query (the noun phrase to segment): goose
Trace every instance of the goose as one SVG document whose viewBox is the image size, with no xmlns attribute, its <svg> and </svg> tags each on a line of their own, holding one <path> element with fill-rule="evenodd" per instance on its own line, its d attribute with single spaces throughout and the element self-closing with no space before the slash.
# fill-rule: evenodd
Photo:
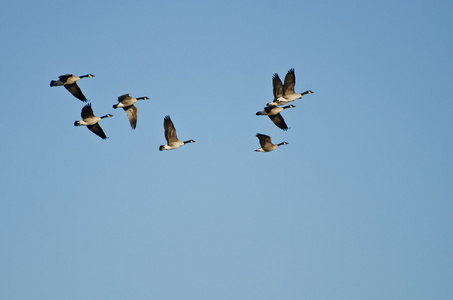
<svg viewBox="0 0 453 300">
<path fill-rule="evenodd" d="M 269 106 L 279 106 L 293 101 L 297 99 L 299 99 L 304 95 L 313 93 L 313 91 L 309 90 L 299 94 L 300 93 L 295 93 L 294 89 L 295 85 L 295 76 L 294 67 L 287 72 L 287 73 L 285 77 L 284 82 L 282 89 L 282 95 L 275 95 L 275 86 L 274 89 L 274 101 L 271 102 L 266 105 Z"/>
<path fill-rule="evenodd" d="M 293 108 L 296 106 L 292 105 L 288 105 L 288 106 L 281 107 L 275 106 L 269 106 L 265 107 L 263 111 L 257 112 L 256 115 L 267 115 L 273 122 L 276 126 L 283 130 L 287 130 L 288 128 L 283 118 L 280 113 L 282 111 L 285 109 L 289 108 Z"/>
<path fill-rule="evenodd" d="M 261 146 L 262 147 L 254 151 L 257 152 L 269 152 L 274 150 L 278 148 L 279 146 L 288 144 L 288 143 L 284 141 L 284 142 L 277 144 L 273 144 L 270 136 L 258 133 L 256 136 L 259 140 Z"/>
<path fill-rule="evenodd" d="M 145 97 L 134 98 L 134 97 L 129 96 L 129 94 L 125 94 L 118 97 L 118 104 L 113 105 L 114 109 L 118 108 L 122 108 L 126 111 L 129 121 L 131 128 L 134 129 L 136 128 L 137 120 L 137 108 L 133 105 L 139 100 L 148 100 L 149 98 L 145 96 Z"/>
<path fill-rule="evenodd" d="M 58 81 L 53 80 L 49 83 L 51 87 L 58 86 L 62 86 L 62 85 L 73 95 L 80 100 L 84 102 L 88 101 L 87 100 L 86 98 L 79 87 L 76 82 L 82 78 L 89 77 L 94 77 L 94 75 L 90 74 L 80 76 L 76 76 L 71 74 L 60 75 Z"/>
<path fill-rule="evenodd" d="M 192 143 L 196 142 L 192 139 L 184 142 L 180 141 L 177 137 L 176 131 L 172 121 L 169 115 L 168 115 L 164 117 L 164 124 L 165 136 L 167 143 L 166 145 L 161 145 L 159 148 L 160 151 L 165 150 L 170 150 L 178 148 L 187 143 Z"/>
<path fill-rule="evenodd" d="M 82 120 L 80 121 L 75 121 L 74 126 L 87 126 L 88 129 L 103 139 L 107 138 L 101 127 L 98 123 L 100 120 L 105 118 L 112 117 L 111 113 L 101 117 L 99 117 L 95 116 L 92 109 L 91 104 L 92 103 L 88 103 L 82 108 L 81 113 Z"/>
</svg>

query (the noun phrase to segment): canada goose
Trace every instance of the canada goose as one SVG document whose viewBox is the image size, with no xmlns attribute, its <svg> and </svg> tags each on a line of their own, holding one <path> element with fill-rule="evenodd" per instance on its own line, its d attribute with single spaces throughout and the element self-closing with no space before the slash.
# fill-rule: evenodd
<svg viewBox="0 0 453 300">
<path fill-rule="evenodd" d="M 178 148 L 187 143 L 192 143 L 196 142 L 193 140 L 189 140 L 184 142 L 180 141 L 177 137 L 176 131 L 172 121 L 171 120 L 169 115 L 168 115 L 164 117 L 164 122 L 165 136 L 167 143 L 166 145 L 161 145 L 159 148 L 160 151 L 165 150 L 170 150 Z"/>
<path fill-rule="evenodd" d="M 95 116 L 91 107 L 91 103 L 88 103 L 82 108 L 81 113 L 82 120 L 80 121 L 75 121 L 74 125 L 77 126 L 87 126 L 88 129 L 103 139 L 107 138 L 101 127 L 98 123 L 101 119 L 111 117 L 113 116 L 110 114 L 100 117 Z"/>
<path fill-rule="evenodd" d="M 269 106 L 265 107 L 263 111 L 257 112 L 256 115 L 267 115 L 273 122 L 276 126 L 283 130 L 287 130 L 288 128 L 283 118 L 280 113 L 282 111 L 285 109 L 289 108 L 293 108 L 296 106 L 292 105 L 288 105 L 288 106 L 281 107 L 275 106 Z"/>
<path fill-rule="evenodd" d="M 310 90 L 308 90 L 302 93 L 295 93 L 294 89 L 295 85 L 295 76 L 294 67 L 287 72 L 287 73 L 285 77 L 284 82 L 282 89 L 282 95 L 275 96 L 275 86 L 274 89 L 274 101 L 271 102 L 266 105 L 268 106 L 277 106 L 282 105 L 300 98 L 304 95 L 314 93 Z"/>
<path fill-rule="evenodd" d="M 123 95 L 118 97 L 118 104 L 113 105 L 114 109 L 122 107 L 126 112 L 130 123 L 130 126 L 134 129 L 136 128 L 137 118 L 137 108 L 133 105 L 139 100 L 148 100 L 149 98 L 145 96 L 145 97 L 134 98 L 134 97 L 129 96 L 129 94 L 125 94 Z"/>
<path fill-rule="evenodd" d="M 76 81 L 80 80 L 81 78 L 90 77 L 94 77 L 94 75 L 90 74 L 80 76 L 76 76 L 71 74 L 60 75 L 58 81 L 53 80 L 49 83 L 51 87 L 58 86 L 62 86 L 62 85 L 72 94 L 77 98 L 84 102 L 88 101 L 87 100 L 86 98 L 79 87 L 76 83 Z"/>
<path fill-rule="evenodd" d="M 269 152 L 274 150 L 278 148 L 279 146 L 288 144 L 287 142 L 283 142 L 278 144 L 273 144 L 270 136 L 265 135 L 263 134 L 259 134 L 259 133 L 255 135 L 259 140 L 261 146 L 262 147 L 254 151 L 259 152 Z"/>
</svg>

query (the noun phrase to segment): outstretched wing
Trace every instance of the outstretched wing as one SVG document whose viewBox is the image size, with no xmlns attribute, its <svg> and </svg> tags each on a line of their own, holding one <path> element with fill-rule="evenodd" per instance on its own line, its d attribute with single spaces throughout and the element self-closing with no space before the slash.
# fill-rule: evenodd
<svg viewBox="0 0 453 300">
<path fill-rule="evenodd" d="M 283 95 L 289 94 L 293 94 L 294 93 L 295 81 L 295 73 L 293 68 L 287 72 L 287 73 L 284 80 L 283 91 Z"/>
<path fill-rule="evenodd" d="M 258 134 L 256 135 L 259 140 L 260 144 L 262 148 L 266 147 L 266 145 L 271 144 L 272 144 L 271 137 L 263 134 Z"/>
<path fill-rule="evenodd" d="M 106 139 L 107 137 L 103 131 L 99 123 L 97 123 L 93 125 L 88 125 L 87 128 L 94 133 L 103 139 Z"/>
<path fill-rule="evenodd" d="M 75 83 L 71 83 L 73 84 L 67 84 L 63 86 L 72 94 L 77 98 L 82 101 L 85 102 L 87 101 L 86 97 L 83 94 L 81 90 L 77 84 Z"/>
<path fill-rule="evenodd" d="M 94 116 L 93 109 L 92 111 L 91 103 L 86 104 L 84 107 L 83 107 L 81 111 L 81 115 L 82 119 L 85 119 L 89 117 Z"/>
<path fill-rule="evenodd" d="M 272 79 L 273 77 L 273 90 L 274 100 L 278 98 L 283 96 L 283 85 L 277 73 L 274 73 Z"/>
<path fill-rule="evenodd" d="M 67 74 L 59 76 L 59 80 L 64 83 L 71 77 L 74 75 L 72 74 Z"/>
<path fill-rule="evenodd" d="M 118 103 L 119 103 L 125 99 L 125 98 L 129 97 L 129 93 L 127 94 L 125 94 L 118 97 Z"/>
<path fill-rule="evenodd" d="M 273 122 L 276 126 L 283 130 L 287 130 L 288 128 L 288 127 L 285 122 L 281 114 L 277 114 L 275 115 L 268 115 L 269 117 Z"/>
<path fill-rule="evenodd" d="M 176 130 L 171 119 L 169 115 L 168 115 L 164 117 L 164 121 L 165 137 L 167 141 L 167 144 L 170 144 L 178 141 Z"/>
<path fill-rule="evenodd" d="M 137 120 L 137 109 L 134 105 L 130 105 L 132 106 L 124 107 L 123 108 L 126 112 L 130 123 L 130 127 L 131 125 L 132 129 L 134 129 L 136 128 Z"/>
</svg>

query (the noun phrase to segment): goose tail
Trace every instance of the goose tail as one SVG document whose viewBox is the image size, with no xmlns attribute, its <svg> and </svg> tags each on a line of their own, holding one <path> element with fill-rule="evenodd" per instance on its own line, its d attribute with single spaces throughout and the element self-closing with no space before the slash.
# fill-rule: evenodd
<svg viewBox="0 0 453 300">
<path fill-rule="evenodd" d="M 57 86 L 61 86 L 64 84 L 60 81 L 58 81 L 53 80 L 50 82 L 50 86 L 52 87 Z"/>
</svg>

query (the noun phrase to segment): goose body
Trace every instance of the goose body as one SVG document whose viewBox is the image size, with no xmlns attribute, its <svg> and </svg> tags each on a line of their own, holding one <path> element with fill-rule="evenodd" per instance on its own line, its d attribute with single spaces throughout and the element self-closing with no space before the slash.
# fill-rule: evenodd
<svg viewBox="0 0 453 300">
<path fill-rule="evenodd" d="M 130 124 L 131 128 L 134 129 L 136 128 L 137 120 L 137 109 L 135 105 L 134 104 L 139 100 L 148 100 L 149 98 L 145 96 L 145 97 L 134 98 L 134 97 L 129 96 L 129 94 L 125 94 L 118 97 L 118 104 L 113 105 L 114 109 L 118 108 L 122 108 L 126 111 Z"/>
<path fill-rule="evenodd" d="M 82 109 L 81 114 L 82 120 L 78 121 L 75 121 L 74 125 L 77 126 L 87 126 L 88 129 L 103 139 L 106 139 L 107 137 L 101 127 L 98 123 L 100 120 L 105 118 L 112 117 L 112 115 L 108 114 L 104 116 L 100 117 L 94 115 L 91 105 L 91 103 L 87 103 Z"/>
<path fill-rule="evenodd" d="M 276 80 L 273 81 L 274 87 L 274 100 L 266 105 L 269 106 L 278 106 L 283 105 L 294 100 L 299 99 L 304 95 L 313 93 L 310 89 L 302 93 L 297 93 L 294 91 L 295 85 L 295 73 L 293 68 L 287 72 L 285 77 L 284 84 L 281 86 L 281 80 L 278 79 L 280 83 Z M 274 74 L 273 78 L 277 75 L 278 74 Z"/>
<path fill-rule="evenodd" d="M 164 117 L 164 126 L 165 136 L 167 143 L 166 145 L 161 145 L 159 148 L 160 151 L 165 150 L 169 150 L 176 149 L 182 146 L 187 143 L 192 143 L 196 141 L 192 140 L 189 140 L 184 142 L 180 141 L 177 137 L 176 130 L 171 119 L 169 115 L 168 115 Z"/>
<path fill-rule="evenodd" d="M 265 135 L 263 134 L 259 134 L 259 133 L 255 135 L 259 140 L 261 148 L 260 148 L 254 151 L 259 152 L 269 152 L 274 150 L 278 148 L 279 146 L 288 144 L 287 142 L 283 142 L 278 144 L 273 144 L 270 136 Z"/>
<path fill-rule="evenodd" d="M 296 106 L 292 105 L 288 105 L 288 106 L 281 107 L 275 106 L 269 106 L 265 107 L 263 111 L 257 112 L 256 115 L 267 115 L 273 122 L 276 126 L 283 130 L 289 129 L 280 113 L 282 111 L 285 109 L 289 108 L 293 108 Z"/>
<path fill-rule="evenodd" d="M 50 83 L 51 88 L 52 87 L 57 86 L 63 86 L 74 96 L 80 100 L 84 102 L 88 101 L 87 100 L 86 98 L 79 87 L 76 82 L 82 78 L 89 77 L 94 77 L 94 75 L 90 74 L 80 76 L 76 76 L 72 74 L 67 74 L 59 76 L 59 81 L 52 80 Z"/>
</svg>

